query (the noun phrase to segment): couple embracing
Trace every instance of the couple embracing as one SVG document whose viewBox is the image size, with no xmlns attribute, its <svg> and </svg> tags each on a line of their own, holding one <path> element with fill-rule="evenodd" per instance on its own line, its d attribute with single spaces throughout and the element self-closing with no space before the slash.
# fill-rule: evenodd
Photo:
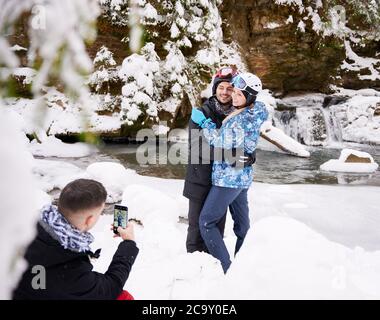
<svg viewBox="0 0 380 320">
<path fill-rule="evenodd" d="M 189 128 L 189 159 L 183 194 L 189 201 L 189 210 L 188 214 L 189 222 L 186 244 L 187 252 L 201 251 L 208 252 L 220 261 L 225 274 L 231 265 L 231 259 L 223 239 L 227 211 L 228 207 L 234 223 L 233 229 L 237 238 L 235 249 L 235 254 L 239 251 L 250 226 L 247 192 L 253 180 L 253 164 L 255 160 L 255 152 L 260 133 L 260 126 L 268 119 L 268 112 L 262 102 L 256 100 L 258 94 L 262 89 L 262 83 L 258 77 L 250 73 L 238 73 L 235 67 L 226 67 L 219 70 L 213 79 L 212 96 L 198 109 L 193 108 Z M 194 135 L 194 131 L 201 133 L 201 135 Z"/>
</svg>

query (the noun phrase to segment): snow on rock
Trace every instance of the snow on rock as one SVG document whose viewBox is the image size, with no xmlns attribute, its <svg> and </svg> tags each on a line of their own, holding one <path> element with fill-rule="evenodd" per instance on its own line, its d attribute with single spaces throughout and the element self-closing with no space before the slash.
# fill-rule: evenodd
<svg viewBox="0 0 380 320">
<path fill-rule="evenodd" d="M 370 154 L 350 149 L 343 149 L 339 159 L 332 159 L 326 162 L 320 166 L 320 169 L 324 171 L 341 172 L 366 173 L 370 173 L 375 172 L 378 168 L 378 164 L 374 162 L 373 158 Z"/>
<path fill-rule="evenodd" d="M 376 67 L 380 62 L 380 60 L 375 58 L 363 57 L 358 56 L 352 49 L 349 41 L 344 41 L 345 45 L 347 61 L 346 59 L 342 64 L 341 68 L 346 70 L 359 72 L 364 69 L 368 69 L 371 75 L 359 75 L 360 80 L 369 80 L 373 81 L 380 80 L 380 74 Z M 348 63 L 347 60 L 354 61 L 352 63 Z"/>
<path fill-rule="evenodd" d="M 93 132 L 108 132 L 120 129 L 122 121 L 117 113 L 109 116 L 103 115 L 99 115 L 95 112 L 104 105 L 104 96 L 96 95 L 91 96 L 91 105 L 93 109 L 89 114 L 84 114 L 79 104 L 70 102 L 65 95 L 55 90 L 50 90 L 46 96 L 47 103 L 46 107 L 41 107 L 36 99 L 27 99 L 23 98 L 17 99 L 8 99 L 6 102 L 7 107 L 20 115 L 24 122 L 23 131 L 28 134 L 32 134 L 36 131 L 44 130 L 52 135 L 59 134 L 78 133 L 86 131 Z"/>
<path fill-rule="evenodd" d="M 31 152 L 34 156 L 53 157 L 83 157 L 88 156 L 95 152 L 95 147 L 85 143 L 76 143 L 68 144 L 70 143 L 65 143 L 58 139 L 53 136 L 48 136 L 39 144 L 36 139 L 32 141 L 29 148 Z"/>
<path fill-rule="evenodd" d="M 123 193 L 122 204 L 128 206 L 131 213 L 129 217 L 138 220 L 145 226 L 159 222 L 165 222 L 173 224 L 177 224 L 180 210 L 176 202 L 172 197 L 167 195 L 160 190 L 144 186 L 132 184 L 132 185 L 127 186 Z M 161 205 L 165 203 L 165 206 Z"/>
<path fill-rule="evenodd" d="M 375 115 L 376 105 L 380 103 L 380 96 L 372 95 L 365 95 L 358 94 L 350 98 L 347 102 L 329 107 L 333 110 L 336 117 L 339 122 L 342 129 L 342 140 L 360 143 L 371 143 L 380 144 L 380 117 Z M 369 93 L 368 91 L 363 93 Z"/>
<path fill-rule="evenodd" d="M 302 223 L 286 217 L 269 217 L 256 222 L 248 233 L 243 246 L 233 262 L 224 281 L 221 281 L 211 289 L 208 296 L 214 299 L 333 299 L 374 298 L 380 296 L 380 251 L 369 253 L 359 248 L 351 249 L 330 241 Z"/>
<path fill-rule="evenodd" d="M 97 162 L 88 166 L 86 170 L 86 178 L 97 180 L 103 184 L 107 191 L 107 203 L 114 203 L 119 202 L 122 198 L 122 194 L 124 189 L 132 180 L 131 178 L 136 175 L 135 171 L 126 168 L 122 165 L 118 163 L 114 162 Z"/>
<path fill-rule="evenodd" d="M 82 178 L 84 175 L 84 171 L 78 167 L 72 164 L 61 161 L 56 161 L 41 159 L 35 159 L 33 165 L 32 171 L 38 183 L 39 188 L 47 192 L 49 192 L 57 188 L 62 190 L 66 184 L 76 179 Z"/>
<path fill-rule="evenodd" d="M 273 144 L 283 151 L 290 154 L 301 157 L 310 157 L 310 153 L 306 150 L 304 146 L 295 140 L 288 136 L 280 129 L 272 126 L 270 122 L 266 121 L 261 128 L 261 137 Z"/>
<path fill-rule="evenodd" d="M 23 84 L 31 84 L 33 80 L 36 75 L 36 70 L 28 67 L 22 67 L 18 68 L 15 68 L 13 71 L 13 75 L 16 77 L 24 77 Z"/>
</svg>

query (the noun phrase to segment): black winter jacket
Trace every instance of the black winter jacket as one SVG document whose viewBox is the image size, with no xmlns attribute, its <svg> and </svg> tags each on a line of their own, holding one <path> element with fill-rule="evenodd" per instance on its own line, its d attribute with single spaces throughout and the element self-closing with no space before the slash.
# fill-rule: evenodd
<svg viewBox="0 0 380 320">
<path fill-rule="evenodd" d="M 92 271 L 93 267 L 89 257 L 90 252 L 86 253 L 77 253 L 63 248 L 59 242 L 52 237 L 52 231 L 48 225 L 40 221 L 37 225 L 37 236 L 29 246 L 26 251 L 25 256 L 28 266 L 13 294 L 13 299 L 60 299 L 81 300 L 90 299 L 115 300 L 122 291 L 136 257 L 139 251 L 134 241 L 128 240 L 121 242 L 116 252 L 108 269 L 104 274 Z M 32 273 L 33 266 L 43 266 L 46 271 L 46 289 L 34 289 L 32 285 L 33 278 L 38 274 Z"/>
</svg>

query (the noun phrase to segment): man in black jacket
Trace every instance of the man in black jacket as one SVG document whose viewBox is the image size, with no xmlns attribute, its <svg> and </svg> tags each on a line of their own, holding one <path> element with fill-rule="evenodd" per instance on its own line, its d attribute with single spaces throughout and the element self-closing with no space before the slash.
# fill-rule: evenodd
<svg viewBox="0 0 380 320">
<path fill-rule="evenodd" d="M 134 240 L 133 225 L 129 223 L 125 229 L 118 227 L 118 234 L 123 240 L 119 245 L 117 250 L 107 271 L 103 274 L 92 271 L 93 267 L 89 258 L 98 258 L 100 249 L 92 253 L 89 246 L 94 239 L 88 231 L 95 225 L 103 211 L 107 194 L 102 184 L 94 180 L 78 179 L 68 184 L 62 191 L 59 199 L 58 208 L 54 206 L 47 206 L 42 210 L 41 219 L 38 223 L 36 237 L 28 247 L 25 256 L 28 266 L 13 294 L 13 299 L 78 299 L 82 300 L 89 299 L 116 300 L 123 292 L 123 288 L 139 251 Z"/>
<path fill-rule="evenodd" d="M 188 219 L 189 223 L 187 234 L 186 244 L 187 252 L 201 251 L 208 252 L 207 248 L 201 236 L 199 228 L 199 218 L 203 205 L 211 187 L 212 162 L 216 159 L 220 159 L 224 161 L 233 161 L 238 158 L 237 164 L 247 166 L 252 165 L 255 161 L 255 154 L 246 154 L 242 149 L 224 150 L 210 146 L 204 137 L 200 138 L 202 129 L 190 119 L 189 122 L 189 155 L 184 187 L 183 194 L 189 201 Z M 207 118 L 211 118 L 216 125 L 218 129 L 222 126 L 223 119 L 234 110 L 231 97 L 233 89 L 231 82 L 233 76 L 237 73 L 235 67 L 227 67 L 219 70 L 214 77 L 212 89 L 212 96 L 206 101 L 200 109 Z M 218 227 L 222 235 L 224 234 L 226 216 L 219 222 Z"/>
</svg>

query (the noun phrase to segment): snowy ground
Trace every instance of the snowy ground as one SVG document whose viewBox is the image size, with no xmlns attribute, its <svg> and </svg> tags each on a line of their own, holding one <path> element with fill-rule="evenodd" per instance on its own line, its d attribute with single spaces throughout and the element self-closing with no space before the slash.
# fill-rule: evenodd
<svg viewBox="0 0 380 320">
<path fill-rule="evenodd" d="M 360 187 L 305 185 L 275 185 L 254 183 L 249 192 L 249 198 L 252 227 L 240 252 L 234 260 L 230 270 L 225 277 L 217 260 L 204 253 L 187 254 L 185 249 L 186 225 L 178 218 L 187 216 L 187 201 L 182 195 L 183 181 L 140 176 L 116 163 L 97 163 L 90 165 L 85 172 L 78 172 L 78 168 L 64 166 L 58 160 L 53 171 L 54 161 L 38 160 L 40 172 L 45 172 L 45 180 L 57 185 L 61 184 L 65 177 L 82 176 L 96 178 L 105 184 L 113 199 L 117 198 L 129 207 L 130 217 L 142 222 L 143 226 L 136 225 L 136 236 L 140 253 L 125 287 L 134 294 L 136 299 L 288 299 L 323 299 L 380 298 L 380 216 L 378 210 L 379 187 Z M 96 238 L 93 249 L 102 248 L 102 255 L 94 264 L 96 270 L 102 272 L 106 270 L 120 240 L 113 239 L 109 226 L 112 222 L 112 215 L 103 216 L 92 232 Z M 225 237 L 228 248 L 232 250 L 235 240 L 232 230 L 232 220 L 228 218 Z M 59 176 L 59 182 L 53 182 Z"/>
<path fill-rule="evenodd" d="M 15 151 L 1 162 L 3 195 L 12 194 L 2 198 L 2 242 L 1 252 L 5 253 L 5 262 L 10 263 L 28 237 L 32 236 L 33 220 L 37 219 L 37 213 L 25 206 L 13 206 L 21 198 L 27 203 L 41 206 L 51 200 L 46 193 L 63 187 L 67 182 L 80 177 L 92 178 L 103 182 L 109 194 L 108 203 L 121 202 L 129 207 L 130 217 L 142 222 L 136 228 L 136 239 L 140 252 L 125 288 L 134 294 L 136 299 L 262 299 L 266 298 L 295 299 L 380 298 L 380 218 L 378 201 L 379 187 L 358 186 L 286 185 L 254 183 L 249 192 L 249 201 L 252 226 L 241 250 L 234 260 L 228 274 L 224 275 L 218 261 L 204 253 L 187 254 L 185 249 L 186 225 L 180 217 L 187 218 L 187 201 L 182 195 L 183 181 L 142 176 L 118 163 L 102 162 L 93 163 L 85 169 L 59 160 L 33 159 L 30 153 L 34 151 L 25 137 L 15 131 L 11 147 L 10 140 L 3 140 L 2 150 Z M 103 215 L 93 231 L 96 239 L 93 249 L 102 248 L 102 255 L 94 264 L 95 270 L 102 272 L 106 270 L 120 240 L 114 239 L 109 227 L 112 221 L 112 215 Z M 82 155 L 92 151 L 78 143 L 73 150 L 64 148 L 63 156 Z M 232 220 L 228 218 L 225 237 L 228 248 L 232 250 L 235 240 L 232 230 Z M 56 149 L 57 141 L 50 141 L 37 153 L 44 154 Z M 2 297 L 6 297 L 6 291 L 16 279 L 1 285 Z M 29 183 L 20 185 L 19 181 L 27 182 L 25 172 L 30 167 L 33 173 Z M 14 237 L 15 230 L 26 229 L 24 238 Z M 2 277 L 10 279 L 5 263 L 1 271 Z M 17 121 L 4 128 L 4 133 L 15 129 Z M 8 219 L 8 212 L 24 219 Z"/>
<path fill-rule="evenodd" d="M 377 231 L 380 224 L 377 202 L 378 188 L 364 187 L 326 187 L 298 185 L 291 186 L 283 185 L 254 184 L 249 193 L 251 218 L 254 222 L 241 251 L 235 260 L 227 276 L 223 275 L 217 261 L 205 254 L 185 254 L 186 224 L 177 223 L 177 214 L 186 216 L 187 202 L 181 198 L 182 181 L 141 178 L 139 184 L 127 187 L 124 196 L 132 214 L 143 217 L 144 227 L 137 227 L 136 234 L 141 251 L 126 287 L 139 299 L 204 299 L 213 298 L 236 299 L 274 298 L 380 298 L 380 251 L 368 251 L 372 249 L 380 249 L 380 236 Z M 93 246 L 107 248 L 100 260 L 94 264 L 97 270 L 104 272 L 118 241 L 111 239 L 108 226 L 113 218 L 104 216 L 94 231 L 97 241 Z M 226 241 L 231 250 L 235 242 L 230 219 L 226 228 Z"/>
</svg>

